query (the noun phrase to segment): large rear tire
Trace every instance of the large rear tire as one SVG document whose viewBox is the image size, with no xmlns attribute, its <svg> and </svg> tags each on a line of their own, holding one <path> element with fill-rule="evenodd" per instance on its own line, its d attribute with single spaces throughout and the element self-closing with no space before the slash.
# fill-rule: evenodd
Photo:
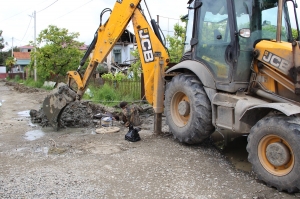
<svg viewBox="0 0 300 199">
<path fill-rule="evenodd" d="M 174 137 L 181 142 L 189 144 L 194 144 L 199 143 L 205 138 L 209 137 L 214 130 L 212 123 L 212 118 L 211 103 L 207 96 L 202 84 L 195 75 L 181 74 L 174 77 L 171 82 L 167 84 L 165 95 L 165 111 L 167 123 Z"/>
<path fill-rule="evenodd" d="M 268 117 L 261 120 L 254 126 L 252 128 L 248 137 L 248 141 L 247 150 L 249 154 L 248 159 L 251 163 L 254 171 L 260 180 L 264 181 L 268 185 L 274 187 L 281 191 L 285 190 L 291 193 L 300 190 L 300 120 L 298 117 L 272 116 L 273 117 Z"/>
</svg>

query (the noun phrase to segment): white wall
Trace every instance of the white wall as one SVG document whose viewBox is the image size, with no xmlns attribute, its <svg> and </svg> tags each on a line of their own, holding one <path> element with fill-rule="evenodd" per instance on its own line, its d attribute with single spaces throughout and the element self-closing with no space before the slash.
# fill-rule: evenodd
<svg viewBox="0 0 300 199">
<path fill-rule="evenodd" d="M 4 66 L 0 66 L 0 73 L 6 73 L 6 67 Z"/>
<path fill-rule="evenodd" d="M 133 62 L 129 62 L 130 59 L 131 61 L 132 57 L 130 48 L 131 49 L 135 50 L 134 49 L 134 44 L 130 44 L 128 45 L 123 47 L 122 50 L 122 63 L 126 64 L 130 64 Z M 125 62 L 126 61 L 128 62 Z"/>
</svg>

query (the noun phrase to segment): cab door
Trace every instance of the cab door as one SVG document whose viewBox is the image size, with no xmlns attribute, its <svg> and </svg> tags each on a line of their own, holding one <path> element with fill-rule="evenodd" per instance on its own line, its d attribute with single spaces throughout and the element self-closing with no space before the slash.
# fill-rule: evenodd
<svg viewBox="0 0 300 199">
<path fill-rule="evenodd" d="M 194 55 L 195 59 L 203 63 L 207 66 L 214 76 L 216 83 L 230 83 L 232 80 L 232 72 L 237 59 L 237 48 L 238 44 L 235 38 L 234 29 L 234 19 L 232 13 L 233 13 L 232 0 L 202 0 L 201 3 L 202 3 L 201 8 L 197 10 L 197 20 L 194 37 L 191 41 L 196 41 L 194 45 L 195 54 Z"/>
</svg>

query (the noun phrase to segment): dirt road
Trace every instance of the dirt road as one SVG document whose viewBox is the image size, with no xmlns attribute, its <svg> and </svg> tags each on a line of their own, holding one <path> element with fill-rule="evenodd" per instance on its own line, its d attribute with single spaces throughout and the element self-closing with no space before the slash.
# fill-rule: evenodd
<svg viewBox="0 0 300 199">
<path fill-rule="evenodd" d="M 289 194 L 270 188 L 259 182 L 251 172 L 246 172 L 238 169 L 219 151 L 209 142 L 194 146 L 183 145 L 173 140 L 172 136 L 168 132 L 158 136 L 152 134 L 151 129 L 140 131 L 141 141 L 134 143 L 125 141 L 124 136 L 127 130 L 117 123 L 114 125 L 121 126 L 121 132 L 106 134 L 96 134 L 94 128 L 73 128 L 63 129 L 58 132 L 53 131 L 50 127 L 42 128 L 31 123 L 28 113 L 30 109 L 39 109 L 47 92 L 41 91 L 33 91 L 22 93 L 0 81 L 0 101 L 2 105 L 0 109 L 0 198 L 152 198 L 253 198 L 295 198 L 300 197 L 299 193 Z M 153 120 L 150 116 L 144 123 L 152 127 Z"/>
</svg>

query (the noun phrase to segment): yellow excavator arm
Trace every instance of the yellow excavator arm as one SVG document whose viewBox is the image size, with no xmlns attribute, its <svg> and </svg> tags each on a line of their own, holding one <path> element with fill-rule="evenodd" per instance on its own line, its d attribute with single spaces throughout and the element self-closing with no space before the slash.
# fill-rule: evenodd
<svg viewBox="0 0 300 199">
<path fill-rule="evenodd" d="M 147 21 L 140 7 L 141 0 L 125 0 L 121 1 L 117 1 L 107 22 L 99 27 L 90 48 L 85 55 L 83 61 L 79 64 L 82 66 L 89 55 L 92 54 L 89 64 L 82 77 L 79 72 L 80 66 L 77 71 L 68 71 L 69 87 L 71 80 L 75 81 L 77 85 L 76 99 L 81 99 L 88 85 L 89 80 L 99 63 L 102 63 L 119 39 L 130 21 L 132 21 L 137 43 L 138 49 L 141 59 L 144 78 L 145 95 L 146 99 L 154 107 L 156 121 L 154 129 L 158 134 L 161 130 L 161 115 L 163 111 L 164 85 L 164 72 L 169 61 L 167 50 L 153 30 Z M 64 107 L 70 102 L 75 100 L 75 98 L 66 97 L 61 95 L 57 96 L 52 95 L 46 98 L 44 102 L 44 111 L 50 122 L 58 129 L 59 116 Z M 65 100 L 56 100 L 59 98 Z"/>
</svg>

